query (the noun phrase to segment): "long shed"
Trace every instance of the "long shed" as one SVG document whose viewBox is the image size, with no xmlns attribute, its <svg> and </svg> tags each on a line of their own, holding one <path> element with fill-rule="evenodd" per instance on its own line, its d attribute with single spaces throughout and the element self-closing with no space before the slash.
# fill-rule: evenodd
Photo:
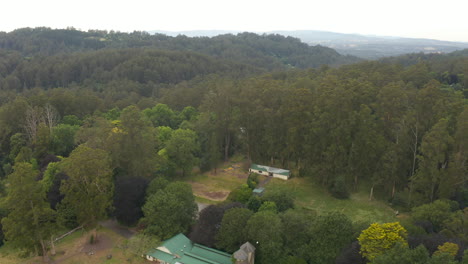
<svg viewBox="0 0 468 264">
<path fill-rule="evenodd" d="M 288 170 L 277 168 L 266 166 L 264 165 L 252 164 L 249 170 L 249 172 L 263 175 L 281 179 L 286 180 L 290 179 L 290 171 Z"/>
</svg>

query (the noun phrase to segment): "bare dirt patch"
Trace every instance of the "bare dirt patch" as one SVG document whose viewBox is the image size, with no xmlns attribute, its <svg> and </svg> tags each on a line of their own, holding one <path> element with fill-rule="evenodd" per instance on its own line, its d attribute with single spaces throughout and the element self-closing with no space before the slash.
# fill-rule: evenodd
<svg viewBox="0 0 468 264">
<path fill-rule="evenodd" d="M 92 255 L 99 251 L 100 251 L 112 248 L 113 244 L 112 240 L 105 234 L 98 234 L 98 236 L 96 240 L 95 240 L 93 244 L 90 244 L 89 241 L 83 241 L 85 242 L 80 252 L 84 252 Z M 83 238 L 86 239 L 86 238 L 87 237 Z"/>
<path fill-rule="evenodd" d="M 242 160 L 237 162 L 227 162 L 223 164 L 218 168 L 205 173 L 192 174 L 186 181 L 191 184 L 194 195 L 208 203 L 210 202 L 205 200 L 209 200 L 216 203 L 226 200 L 226 199 L 231 191 L 246 183 L 246 179 L 248 178 L 248 173 Z"/>
<path fill-rule="evenodd" d="M 248 177 L 248 173 L 243 172 L 242 169 L 242 165 L 239 161 L 238 163 L 234 163 L 226 168 L 218 170 L 223 174 L 237 177 L 239 179 L 247 179 Z M 212 171 L 211 174 L 214 174 L 214 171 Z"/>
<path fill-rule="evenodd" d="M 227 197 L 229 195 L 230 191 L 222 190 L 213 191 L 209 190 L 209 187 L 203 184 L 191 181 L 192 182 L 189 182 L 192 186 L 193 191 L 194 195 L 200 197 L 211 200 L 216 201 L 224 201 Z"/>
</svg>

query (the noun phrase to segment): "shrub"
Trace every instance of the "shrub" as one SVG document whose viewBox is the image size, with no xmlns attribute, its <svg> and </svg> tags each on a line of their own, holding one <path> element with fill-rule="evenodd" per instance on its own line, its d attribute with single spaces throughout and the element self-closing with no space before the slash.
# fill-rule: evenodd
<svg viewBox="0 0 468 264">
<path fill-rule="evenodd" d="M 332 196 L 339 199 L 348 199 L 350 195 L 350 194 L 347 188 L 346 183 L 343 177 L 338 177 L 338 178 L 334 180 L 332 184 L 330 185 L 329 190 Z"/>
<path fill-rule="evenodd" d="M 258 177 L 259 175 L 255 173 L 251 173 L 248 177 L 247 182 L 248 187 L 251 189 L 255 189 L 257 186 L 259 182 L 259 177 Z"/>
</svg>

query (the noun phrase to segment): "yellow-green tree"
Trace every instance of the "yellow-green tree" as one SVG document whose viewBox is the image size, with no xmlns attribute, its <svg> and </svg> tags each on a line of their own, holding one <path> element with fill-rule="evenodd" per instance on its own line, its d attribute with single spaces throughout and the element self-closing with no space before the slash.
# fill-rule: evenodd
<svg viewBox="0 0 468 264">
<path fill-rule="evenodd" d="M 447 254 L 453 257 L 454 257 L 457 255 L 459 248 L 459 247 L 457 244 L 449 242 L 445 242 L 444 244 L 438 246 L 438 250 L 434 252 L 434 255 Z"/>
<path fill-rule="evenodd" d="M 404 245 L 407 245 L 406 239 L 407 231 L 401 226 L 399 222 L 392 223 L 386 223 L 382 224 L 376 223 L 370 225 L 367 229 L 363 230 L 358 239 L 361 249 L 360 251 L 361 255 L 371 261 L 377 256 L 381 254 L 392 247 L 399 242 Z"/>
</svg>

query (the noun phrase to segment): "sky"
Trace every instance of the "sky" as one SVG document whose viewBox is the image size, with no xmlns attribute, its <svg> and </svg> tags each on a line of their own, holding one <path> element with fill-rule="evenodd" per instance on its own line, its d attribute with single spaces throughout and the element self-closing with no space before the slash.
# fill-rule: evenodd
<svg viewBox="0 0 468 264">
<path fill-rule="evenodd" d="M 94 29 L 122 31 L 122 32 L 159 30 L 176 31 L 201 30 L 226 30 L 264 32 L 279 30 L 317 30 L 368 35 L 412 37 L 468 42 L 468 1 L 464 0 L 339 0 L 233 0 L 229 1 L 219 0 L 85 0 L 3 0 L 0 4 L 1 11 L 0 20 L 0 31 L 11 31 L 18 28 L 29 27 L 40 27 L 63 28 L 72 27 L 82 30 Z"/>
</svg>

